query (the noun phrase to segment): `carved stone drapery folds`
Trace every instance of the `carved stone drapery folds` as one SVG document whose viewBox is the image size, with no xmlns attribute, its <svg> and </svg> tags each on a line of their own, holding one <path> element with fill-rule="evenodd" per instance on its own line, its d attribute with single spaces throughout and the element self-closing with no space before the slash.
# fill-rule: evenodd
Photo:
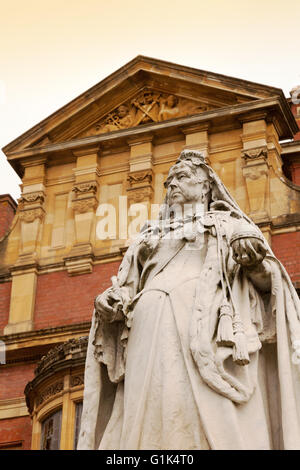
<svg viewBox="0 0 300 470">
<path fill-rule="evenodd" d="M 152 170 L 147 170 L 143 171 L 137 171 L 129 173 L 127 179 L 128 185 L 127 190 L 127 194 L 129 205 L 136 203 L 145 203 L 149 204 L 151 201 L 153 193 L 152 180 L 153 179 Z"/>
<path fill-rule="evenodd" d="M 137 126 L 153 122 L 158 122 L 203 112 L 215 108 L 207 103 L 197 102 L 173 95 L 159 92 L 146 88 L 139 93 L 136 97 L 127 101 L 120 105 L 101 119 L 89 129 L 80 135 L 81 137 L 89 135 L 100 134 Z"/>
</svg>

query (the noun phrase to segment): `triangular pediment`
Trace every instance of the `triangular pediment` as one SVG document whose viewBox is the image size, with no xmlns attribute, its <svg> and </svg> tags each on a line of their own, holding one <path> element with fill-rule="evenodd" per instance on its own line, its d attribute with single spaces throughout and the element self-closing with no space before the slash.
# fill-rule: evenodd
<svg viewBox="0 0 300 470">
<path fill-rule="evenodd" d="M 7 155 L 27 149 L 42 147 L 115 131 L 157 122 L 166 121 L 213 110 L 269 98 L 276 95 L 284 95 L 280 89 L 257 84 L 238 79 L 145 57 L 139 56 L 44 120 L 6 146 L 3 150 Z"/>
<path fill-rule="evenodd" d="M 148 88 L 145 88 L 127 101 L 121 103 L 107 114 L 99 119 L 86 129 L 75 136 L 79 138 L 106 133 L 138 126 L 155 122 L 159 122 L 200 113 L 214 109 L 218 106 L 209 102 L 209 100 L 192 100 L 181 96 L 160 91 Z"/>
</svg>

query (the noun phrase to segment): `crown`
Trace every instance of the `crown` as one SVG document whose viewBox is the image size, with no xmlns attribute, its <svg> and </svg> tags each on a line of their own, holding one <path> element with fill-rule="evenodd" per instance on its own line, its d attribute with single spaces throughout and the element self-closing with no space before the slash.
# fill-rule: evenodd
<svg viewBox="0 0 300 470">
<path fill-rule="evenodd" d="M 202 164 L 206 164 L 206 161 L 204 153 L 200 151 L 196 150 L 183 150 L 180 154 L 178 158 L 176 163 L 179 163 L 183 161 L 191 161 L 194 165 L 198 166 Z"/>
</svg>

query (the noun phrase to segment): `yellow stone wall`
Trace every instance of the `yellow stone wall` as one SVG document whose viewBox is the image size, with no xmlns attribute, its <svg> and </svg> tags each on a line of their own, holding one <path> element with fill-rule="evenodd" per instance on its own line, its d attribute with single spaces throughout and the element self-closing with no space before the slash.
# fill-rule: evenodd
<svg viewBox="0 0 300 470">
<path fill-rule="evenodd" d="M 162 203 L 165 192 L 163 185 L 169 170 L 183 148 L 201 148 L 205 142 L 206 152 L 211 165 L 242 209 L 249 214 L 251 208 L 259 212 L 264 202 L 268 208 L 269 219 L 299 211 L 299 201 L 289 186 L 281 179 L 282 175 L 280 152 L 277 135 L 272 125 L 267 126 L 264 121 L 247 123 L 243 128 L 209 134 L 205 140 L 202 132 L 186 135 L 185 139 L 155 145 L 148 142 L 134 145 L 127 151 L 105 155 L 83 155 L 73 162 L 46 167 L 39 165 L 26 168 L 23 184 L 24 191 L 31 192 L 42 189 L 42 184 L 36 182 L 44 179 L 45 202 L 44 204 L 45 216 L 38 230 L 31 227 L 28 235 L 25 230 L 29 224 L 24 224 L 23 231 L 19 220 L 9 237 L 4 261 L 4 265 L 14 265 L 17 261 L 21 250 L 30 250 L 36 241 L 30 239 L 31 232 L 38 237 L 36 248 L 39 264 L 43 266 L 60 263 L 69 253 L 77 239 L 80 243 L 90 242 L 96 255 L 114 252 L 124 245 L 124 241 L 114 240 L 106 241 L 98 240 L 96 236 L 96 224 L 102 218 L 96 216 L 97 205 L 104 203 L 114 204 L 118 221 L 119 215 L 118 210 L 119 196 L 125 196 L 128 186 L 127 177 L 130 172 L 149 170 L 153 172 L 152 184 L 153 192 L 149 200 L 156 205 Z M 81 184 L 87 181 L 96 181 L 98 186 L 96 194 L 97 202 L 92 211 L 88 211 L 78 214 L 76 224 L 74 218 L 74 193 L 72 189 L 75 183 Z M 263 173 L 260 178 L 245 172 L 245 163 L 241 151 L 264 146 L 268 149 L 267 162 L 261 162 Z M 90 223 L 90 232 L 85 234 L 86 228 Z M 255 165 L 253 173 L 258 169 Z M 32 224 L 37 223 L 37 218 Z"/>
</svg>

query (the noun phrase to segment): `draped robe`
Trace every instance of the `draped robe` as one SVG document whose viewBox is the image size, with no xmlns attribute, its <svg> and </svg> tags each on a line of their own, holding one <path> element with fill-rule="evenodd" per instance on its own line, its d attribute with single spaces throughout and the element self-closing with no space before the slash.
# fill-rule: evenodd
<svg viewBox="0 0 300 470">
<path fill-rule="evenodd" d="M 242 318 L 250 360 L 249 365 L 241 366 L 233 362 L 232 347 L 220 347 L 215 343 L 219 308 L 222 301 L 221 274 L 216 235 L 209 218 L 204 230 L 196 228 L 196 237 L 189 239 L 185 235 L 170 240 L 166 234 L 154 243 L 148 240 L 147 231 L 128 249 L 118 273 L 118 282 L 130 306 L 122 318 L 112 322 L 103 321 L 98 312 L 94 311 L 86 362 L 84 404 L 78 449 L 300 449 L 300 381 L 299 366 L 293 360 L 292 343 L 300 338 L 300 318 L 299 301 L 284 269 L 270 251 L 265 260 L 271 271 L 271 290 L 263 295 L 233 260 L 229 240 L 237 221 L 229 212 L 219 211 L 214 214 L 222 231 L 222 244 L 226 254 L 226 268 L 235 304 Z M 153 233 L 151 226 L 148 233 Z"/>
</svg>

